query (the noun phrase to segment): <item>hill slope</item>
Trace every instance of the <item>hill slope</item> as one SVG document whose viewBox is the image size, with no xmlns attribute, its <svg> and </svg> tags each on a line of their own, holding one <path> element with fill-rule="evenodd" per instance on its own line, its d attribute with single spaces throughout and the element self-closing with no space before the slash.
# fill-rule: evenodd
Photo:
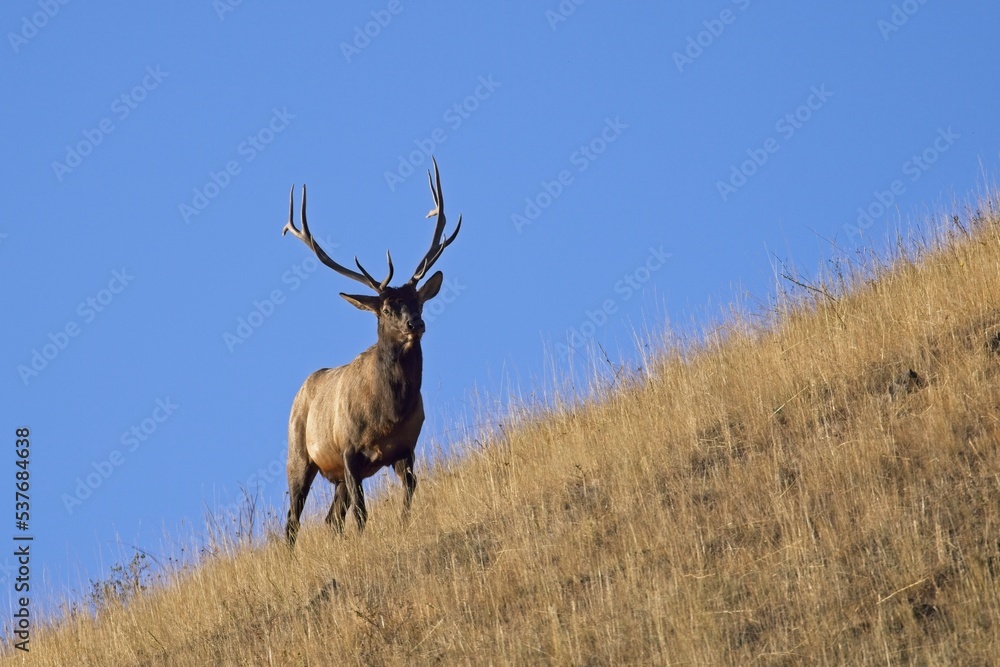
<svg viewBox="0 0 1000 667">
<path fill-rule="evenodd" d="M 484 664 L 868 664 L 989 664 L 1000 655 L 1000 266 L 1000 225 L 995 206 L 913 260 L 900 258 L 869 281 L 857 270 L 840 285 L 817 286 L 765 330 L 734 321 L 726 333 L 690 352 L 667 352 L 642 378 L 594 403 L 515 425 L 462 459 L 422 475 L 410 525 L 400 522 L 398 489 L 372 508 L 366 534 L 334 539 L 315 518 L 306 523 L 295 554 L 276 541 L 213 560 L 124 605 L 109 605 L 95 618 L 80 614 L 35 637 L 31 665 L 169 665 Z"/>
</svg>

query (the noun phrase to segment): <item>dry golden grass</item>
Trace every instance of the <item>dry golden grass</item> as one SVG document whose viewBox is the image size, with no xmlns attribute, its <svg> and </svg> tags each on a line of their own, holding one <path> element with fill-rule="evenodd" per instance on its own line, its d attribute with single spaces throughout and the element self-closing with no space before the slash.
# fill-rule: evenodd
<svg viewBox="0 0 1000 667">
<path fill-rule="evenodd" d="M 108 665 L 720 664 L 995 664 L 1000 654 L 1000 223 L 995 208 L 912 259 L 900 258 L 869 281 L 858 268 L 830 298 L 810 292 L 765 329 L 734 320 L 724 333 L 688 352 L 667 351 L 642 378 L 593 402 L 516 424 L 462 458 L 423 473 L 409 526 L 399 521 L 399 489 L 374 505 L 366 533 L 337 539 L 314 517 L 306 523 L 294 555 L 276 541 L 214 559 L 125 604 L 66 619 L 34 636 L 31 665 Z M 16 655 L 3 664 L 30 662 Z"/>
</svg>

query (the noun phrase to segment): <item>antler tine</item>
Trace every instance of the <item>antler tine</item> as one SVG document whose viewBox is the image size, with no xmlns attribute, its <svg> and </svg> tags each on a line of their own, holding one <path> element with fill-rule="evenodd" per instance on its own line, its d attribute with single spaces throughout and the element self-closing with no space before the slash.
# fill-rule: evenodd
<svg viewBox="0 0 1000 667">
<path fill-rule="evenodd" d="M 358 273 L 339 264 L 330 257 L 317 242 L 309 231 L 306 212 L 306 186 L 303 184 L 302 193 L 301 218 L 301 230 L 295 227 L 294 220 L 294 184 L 290 190 L 289 203 L 289 219 L 282 231 L 283 237 L 288 231 L 310 248 L 322 263 L 344 276 L 359 282 L 371 288 L 380 293 L 385 289 L 392 274 L 392 267 L 390 259 L 390 276 L 381 284 L 376 281 L 357 263 L 363 273 Z"/>
<path fill-rule="evenodd" d="M 356 256 L 354 258 L 357 266 L 365 277 L 374 287 L 377 284 L 376 290 L 380 293 L 387 287 L 393 276 L 394 270 L 390 252 L 387 250 L 388 275 L 386 277 L 381 283 L 376 283 L 374 278 L 367 272 L 361 264 Z"/>
<path fill-rule="evenodd" d="M 437 260 L 441 255 L 446 247 L 451 244 L 457 236 L 461 227 L 462 217 L 460 214 L 455 230 L 438 248 L 433 257 L 428 256 L 424 259 L 420 268 L 414 276 L 414 283 L 420 280 L 425 276 L 426 272 Z"/>
<path fill-rule="evenodd" d="M 434 176 L 432 179 L 431 170 L 428 169 L 427 174 L 429 187 L 431 191 L 435 206 L 425 217 L 428 218 L 439 213 L 441 208 L 443 196 L 440 186 L 440 177 L 436 160 L 432 155 L 432 162 L 434 169 Z"/>
<path fill-rule="evenodd" d="M 430 247 L 409 282 L 414 285 L 423 278 L 426 273 L 433 265 L 441 255 L 443 251 L 456 237 L 461 227 L 461 214 L 455 230 L 442 245 L 441 240 L 446 224 L 446 216 L 444 208 L 444 200 L 439 171 L 436 159 L 432 156 L 433 172 L 433 177 L 428 169 L 428 180 L 435 206 L 426 216 L 438 215 Z"/>
<path fill-rule="evenodd" d="M 384 280 L 380 284 L 380 292 L 386 288 L 389 284 L 392 278 L 394 273 L 394 269 L 389 250 L 387 248 L 387 254 L 388 274 Z"/>
<path fill-rule="evenodd" d="M 293 198 L 294 194 L 294 184 L 290 187 L 289 202 L 289 217 L 288 221 L 282 230 L 282 237 L 289 231 L 292 231 L 293 235 L 300 239 L 302 238 L 299 231 L 294 224 L 294 202 Z"/>
</svg>

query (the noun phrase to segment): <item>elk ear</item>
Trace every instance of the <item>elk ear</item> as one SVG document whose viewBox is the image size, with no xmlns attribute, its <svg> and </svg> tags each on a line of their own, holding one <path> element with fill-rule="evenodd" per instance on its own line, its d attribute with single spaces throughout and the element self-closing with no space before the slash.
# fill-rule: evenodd
<svg viewBox="0 0 1000 667">
<path fill-rule="evenodd" d="M 380 298 L 376 296 L 360 295 L 352 295 L 341 293 L 339 295 L 349 303 L 362 310 L 367 310 L 377 314 L 380 306 Z"/>
<path fill-rule="evenodd" d="M 443 274 L 440 270 L 433 274 L 423 286 L 418 289 L 418 297 L 421 304 L 431 299 L 437 295 L 442 285 L 443 279 Z"/>
</svg>

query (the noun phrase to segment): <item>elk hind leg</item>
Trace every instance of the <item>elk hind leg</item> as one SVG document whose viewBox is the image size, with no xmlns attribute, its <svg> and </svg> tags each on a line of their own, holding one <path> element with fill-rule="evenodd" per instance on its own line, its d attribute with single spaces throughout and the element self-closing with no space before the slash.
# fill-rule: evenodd
<svg viewBox="0 0 1000 667">
<path fill-rule="evenodd" d="M 286 540 L 289 547 L 294 546 L 300 525 L 301 514 L 312 483 L 318 471 L 318 467 L 310 459 L 300 460 L 290 458 L 287 470 L 288 475 L 289 497 L 290 504 L 286 524 Z"/>
</svg>

